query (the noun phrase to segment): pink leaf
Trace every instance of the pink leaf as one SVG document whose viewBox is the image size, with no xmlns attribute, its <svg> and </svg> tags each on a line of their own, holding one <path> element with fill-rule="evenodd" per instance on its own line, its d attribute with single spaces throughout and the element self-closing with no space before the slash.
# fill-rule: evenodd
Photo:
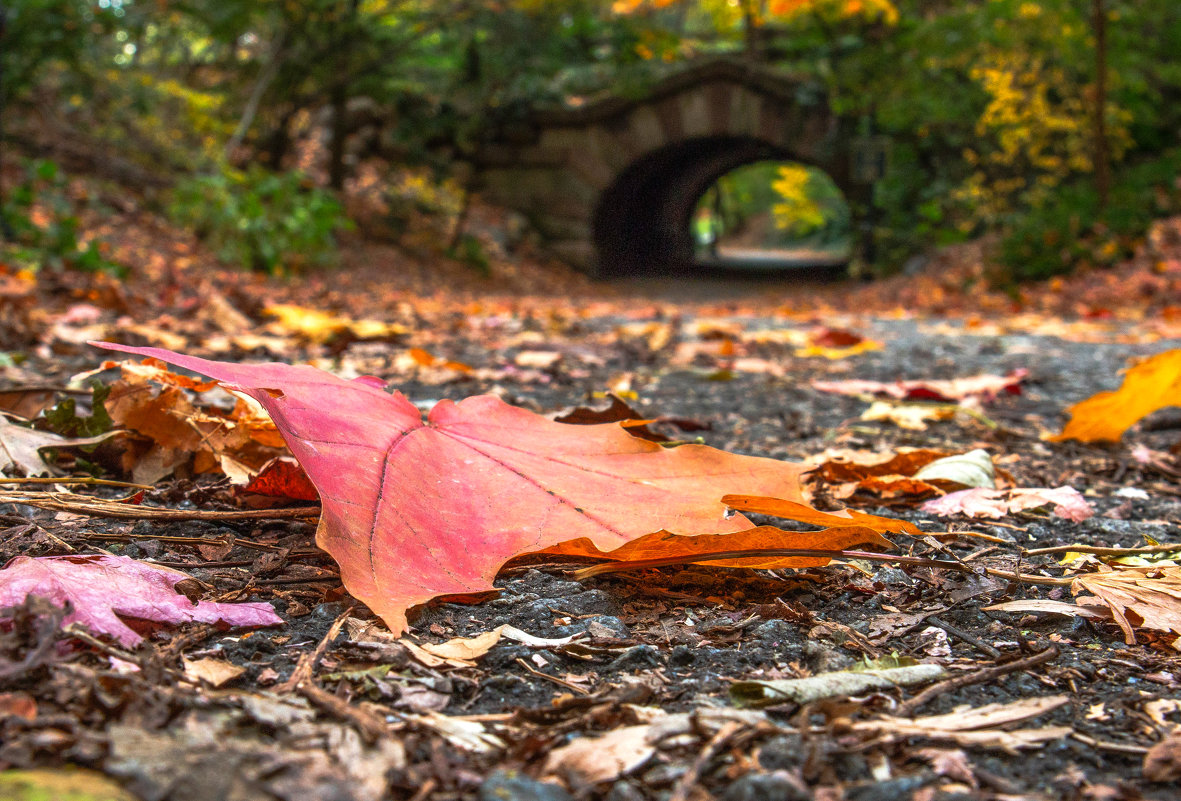
<svg viewBox="0 0 1181 801">
<path fill-rule="evenodd" d="M 79 622 L 95 633 L 109 635 L 125 646 L 135 646 L 143 639 L 120 618 L 131 618 L 162 623 L 177 624 L 187 622 L 223 623 L 232 626 L 250 627 L 275 625 L 283 622 L 268 603 L 219 603 L 202 601 L 195 603 L 174 589 L 175 584 L 190 577 L 181 572 L 155 566 L 123 556 L 87 555 L 52 557 L 16 557 L 0 571 L 0 610 L 21 605 L 29 595 L 42 597 L 64 608 L 67 602 L 72 610 L 62 623 Z"/>
<path fill-rule="evenodd" d="M 469 595 L 490 591 L 497 571 L 511 558 L 584 537 L 604 551 L 665 528 L 681 535 L 723 534 L 751 527 L 742 515 L 726 516 L 723 494 L 756 494 L 801 501 L 800 465 L 727 453 L 695 444 L 668 449 L 630 435 L 617 424 L 575 426 L 557 423 L 487 395 L 437 403 L 425 422 L 417 408 L 398 392 L 390 395 L 364 382 L 347 381 L 311 367 L 279 364 L 242 365 L 210 361 L 157 349 L 95 343 L 107 348 L 161 359 L 216 379 L 258 400 L 267 410 L 321 496 L 323 507 L 316 542 L 337 560 L 346 589 L 376 612 L 396 634 L 406 626 L 406 609 L 441 595 Z"/>
<path fill-rule="evenodd" d="M 837 394 L 854 395 L 868 394 L 886 396 L 901 400 L 929 400 L 951 402 L 974 399 L 980 402 L 989 402 L 1001 393 L 1020 394 L 1020 385 L 1028 374 L 1028 370 L 1017 369 L 1005 376 L 983 375 L 947 380 L 906 380 L 891 382 L 882 382 L 865 380 L 815 381 L 811 385 L 816 389 Z"/>
<path fill-rule="evenodd" d="M 977 488 L 954 492 L 926 502 L 920 508 L 925 511 L 941 516 L 960 514 L 970 517 L 999 518 L 1013 513 L 1051 505 L 1055 515 L 1077 522 L 1085 520 L 1095 514 L 1090 505 L 1076 489 L 1065 486 L 1056 488 L 1023 488 L 1004 490 Z"/>
</svg>

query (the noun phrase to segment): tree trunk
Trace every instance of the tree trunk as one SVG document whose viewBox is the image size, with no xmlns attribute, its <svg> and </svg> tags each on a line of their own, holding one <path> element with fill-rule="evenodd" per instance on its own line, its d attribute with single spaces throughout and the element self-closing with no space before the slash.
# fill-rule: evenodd
<svg viewBox="0 0 1181 801">
<path fill-rule="evenodd" d="M 1093 0 L 1093 24 L 1095 40 L 1094 135 L 1094 155 L 1095 185 L 1099 200 L 1099 208 L 1102 213 L 1107 207 L 1110 188 L 1109 146 L 1106 128 L 1107 70 L 1106 15 L 1104 0 Z"/>
<path fill-rule="evenodd" d="M 332 128 L 329 149 L 329 184 L 331 188 L 338 191 L 343 189 L 346 176 L 345 147 L 348 134 L 347 111 L 351 74 L 349 34 L 356 20 L 358 9 L 358 0 L 347 0 L 347 16 L 341 21 L 336 41 L 337 61 L 337 77 L 330 90 L 330 101 L 332 109 Z"/>
</svg>

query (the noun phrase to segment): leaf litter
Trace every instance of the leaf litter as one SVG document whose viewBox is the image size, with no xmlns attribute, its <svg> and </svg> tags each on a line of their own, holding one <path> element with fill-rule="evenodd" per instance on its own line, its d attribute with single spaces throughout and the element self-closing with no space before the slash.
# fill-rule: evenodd
<svg viewBox="0 0 1181 801">
<path fill-rule="evenodd" d="M 560 553 L 521 558 L 500 572 L 500 597 L 473 607 L 435 602 L 418 615 L 406 637 L 419 648 L 475 639 L 481 648 L 501 625 L 516 627 L 551 644 L 531 647 L 502 638 L 477 657 L 429 667 L 398 653 L 396 641 L 360 649 L 360 639 L 321 639 L 342 608 L 340 585 L 313 581 L 332 572 L 331 562 L 306 553 L 307 524 L 278 522 L 236 529 L 232 550 L 212 560 L 158 532 L 115 527 L 137 556 L 184 563 L 224 593 L 244 590 L 277 600 L 288 626 L 184 645 L 159 632 L 140 660 L 177 642 L 176 655 L 245 667 L 210 711 L 186 710 L 165 731 L 121 724 L 110 728 L 113 747 L 103 769 L 168 797 L 164 775 L 194 776 L 229 746 L 246 755 L 222 768 L 228 774 L 259 777 L 251 790 L 284 797 L 276 778 L 249 766 L 277 759 L 288 775 L 361 798 L 370 786 L 407 798 L 432 781 L 427 797 L 471 797 L 497 786 L 581 788 L 596 798 L 620 783 L 644 793 L 754 786 L 781 771 L 809 791 L 897 792 L 883 775 L 916 776 L 903 754 L 924 741 L 964 749 L 968 763 L 935 782 L 1008 782 L 1011 789 L 1057 786 L 1077 751 L 1117 760 L 1115 747 L 1149 749 L 1155 735 L 1129 724 L 1118 731 L 1085 720 L 1086 703 L 1061 704 L 1054 691 L 1118 694 L 1126 678 L 1141 678 L 1142 699 L 1123 701 L 1130 716 L 1159 694 L 1177 690 L 1168 641 L 1144 629 L 1132 651 L 1112 651 L 1120 636 L 1115 626 L 1090 630 L 1020 619 L 1021 612 L 984 614 L 977 606 L 1015 591 L 1049 595 L 1066 585 L 990 585 L 967 573 L 841 557 L 830 568 L 738 574 L 725 567 L 683 566 L 570 582 Z M 789 708 L 746 717 L 708 705 L 726 699 L 730 678 L 777 681 L 848 667 L 841 662 L 900 649 L 921 655 L 920 630 L 933 626 L 947 635 L 952 680 L 1021 662 L 1020 654 L 1053 640 L 1065 653 L 1038 679 L 1021 670 L 987 679 L 985 695 L 954 685 L 929 701 L 937 714 L 895 718 L 879 695 L 859 696 L 807 711 L 813 722 L 800 727 Z M 779 438 L 770 456 L 802 458 L 824 450 L 818 432 L 831 431 L 841 446 L 865 447 L 865 435 L 843 422 L 856 417 L 859 401 L 815 401 L 789 383 L 758 388 L 751 377 L 694 385 L 704 378 L 682 372 L 655 379 L 634 375 L 628 381 L 683 417 L 711 420 L 710 442 L 731 450 L 766 453 L 764 419 L 803 434 L 796 442 Z M 1071 483 L 1093 489 L 1098 516 L 1080 523 L 1005 515 L 996 531 L 1020 542 L 1093 541 L 1134 548 L 1144 540 L 1105 514 L 1128 502 L 1136 509 L 1161 508 L 1168 479 L 1126 466 L 1150 500 L 1115 497 L 1115 471 L 1099 456 L 1074 457 Z M 1034 428 L 1023 429 L 1014 408 L 1058 414 L 1033 398 L 1016 405 L 1002 394 L 994 402 L 1005 431 L 997 435 L 971 418 L 933 422 L 923 436 L 945 456 L 978 448 L 1021 458 L 1004 461 L 1018 487 L 1063 474 L 1064 451 L 1039 452 Z M 1014 565 L 1015 545 L 992 546 L 923 515 L 911 500 L 894 510 L 920 532 L 889 531 L 901 555 L 938 561 L 949 556 L 1027 576 L 1070 580 L 1052 560 Z M 282 682 L 298 654 L 315 653 L 314 682 L 335 689 L 336 701 L 311 691 L 277 704 L 262 689 Z M 184 488 L 183 477 L 148 495 L 149 505 L 189 502 L 231 508 L 242 501 L 202 479 Z M 1057 772 L 996 762 L 988 753 L 1029 747 L 1052 753 Z M 553 410 L 572 399 L 529 379 L 512 390 Z M 47 655 L 51 675 L 80 677 L 108 654 L 93 651 L 59 666 Z M 773 388 L 796 417 L 761 416 L 748 398 Z M 350 665 L 368 666 L 379 651 L 393 668 L 377 681 L 346 678 Z M 88 534 L 67 518 L 49 525 L 62 544 L 85 548 Z M 366 744 L 360 720 L 379 709 L 389 736 Z M 805 754 L 842 743 L 864 756 L 808 762 Z M 350 742 L 352 747 L 323 750 L 342 762 L 318 762 L 300 742 Z M 879 510 L 873 494 L 854 494 L 844 519 Z M 582 760 L 554 759 L 563 737 L 585 745 Z M 609 746 L 620 752 L 619 770 L 584 774 L 609 762 L 594 758 Z M 36 617 L 17 616 L 12 631 L 34 643 Z M 205 523 L 153 523 L 194 540 Z M 60 549 L 34 527 L 14 535 L 21 542 Z M 759 359 L 792 359 L 773 344 L 751 344 Z M 886 359 L 896 344 L 879 332 L 884 351 L 853 355 L 849 360 Z M 150 698 L 152 684 L 134 672 L 120 681 Z M 442 746 L 459 772 L 420 756 Z M 523 766 L 524 775 L 480 778 L 497 766 Z M 447 705 L 434 710 L 417 706 L 426 688 Z M 371 780 L 340 773 L 368 758 Z M 1168 454 L 1167 431 L 1147 438 L 1157 453 Z M 1092 789 L 1127 772 L 1092 772 Z M 480 365 L 479 354 L 451 352 L 449 357 Z M 1153 524 L 1145 528 L 1163 542 L 1170 528 Z M 916 691 L 886 690 L 886 695 L 917 700 Z M 663 416 L 639 404 L 642 421 Z M 355 373 L 383 371 L 367 369 L 358 349 Z M 253 717 L 266 704 L 286 712 Z M 815 361 L 814 375 L 828 371 L 829 361 Z M 276 720 L 290 730 L 271 740 Z M 456 394 L 469 395 L 474 387 L 455 385 Z M 1148 798 L 1158 789 L 1141 783 Z"/>
</svg>

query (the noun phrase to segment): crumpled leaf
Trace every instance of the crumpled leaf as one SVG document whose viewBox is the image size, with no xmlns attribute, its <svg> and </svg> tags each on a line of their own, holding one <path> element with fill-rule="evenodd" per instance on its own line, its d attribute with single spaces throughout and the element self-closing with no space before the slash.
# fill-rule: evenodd
<svg viewBox="0 0 1181 801">
<path fill-rule="evenodd" d="M 487 396 L 437 403 L 425 423 L 419 410 L 401 394 L 390 395 L 375 386 L 376 379 L 347 381 L 311 367 L 280 364 L 242 365 L 210 361 L 156 349 L 103 344 L 109 348 L 165 360 L 224 382 L 261 402 L 284 434 L 289 447 L 319 491 L 323 506 L 316 542 L 337 560 L 346 589 L 380 616 L 395 634 L 405 628 L 407 608 L 443 595 L 469 595 L 494 590 L 491 581 L 507 559 L 582 537 L 607 550 L 666 526 L 682 535 L 722 534 L 752 527 L 742 515 L 727 516 L 719 497 L 731 491 L 799 498 L 800 465 L 731 454 L 695 444 L 669 449 L 631 436 L 617 424 L 569 427 Z"/>
<path fill-rule="evenodd" d="M 829 514 L 791 500 L 760 496 L 726 495 L 721 501 L 733 510 L 771 515 L 826 528 L 812 532 L 788 531 L 770 526 L 761 526 L 742 531 L 717 535 L 683 536 L 666 531 L 660 531 L 637 538 L 613 550 L 604 552 L 585 539 L 562 543 L 541 553 L 585 556 L 610 560 L 610 563 L 577 570 L 574 577 L 583 578 L 624 568 L 684 563 L 753 569 L 772 569 L 818 567 L 829 564 L 831 557 L 820 555 L 787 556 L 768 553 L 773 550 L 800 550 L 837 551 L 859 546 L 889 549 L 893 544 L 880 534 L 889 532 L 922 533 L 915 525 L 907 521 L 871 515 L 852 510 Z M 743 555 L 719 556 L 721 552 L 750 552 Z"/>
<path fill-rule="evenodd" d="M 189 578 L 186 574 L 121 556 L 99 555 L 54 557 L 16 557 L 0 571 L 0 610 L 21 605 L 29 595 L 42 597 L 63 608 L 68 603 L 72 611 L 63 619 L 63 626 L 77 621 L 96 634 L 108 634 L 124 646 L 133 647 L 144 639 L 120 618 L 128 618 L 170 624 L 188 622 L 222 623 L 232 626 L 254 627 L 282 624 L 282 620 L 268 603 L 219 603 L 203 601 L 194 603 L 174 589 L 176 584 Z"/>
<path fill-rule="evenodd" d="M 1051 441 L 1079 440 L 1084 442 L 1119 441 L 1125 431 L 1141 419 L 1153 412 L 1166 407 L 1181 405 L 1181 349 L 1173 349 L 1159 354 L 1136 365 L 1127 371 L 1119 389 L 1113 392 L 1101 392 L 1067 409 L 1071 418 L 1060 434 L 1050 437 Z"/>
<path fill-rule="evenodd" d="M 688 563 L 724 567 L 755 569 L 772 569 L 822 567 L 832 560 L 827 556 L 787 556 L 770 554 L 764 552 L 781 549 L 826 550 L 842 550 L 856 546 L 889 548 L 893 545 L 870 526 L 845 524 L 815 532 L 786 531 L 772 526 L 755 527 L 739 532 L 690 536 L 676 534 L 663 530 L 642 536 L 612 550 L 603 551 L 585 538 L 562 543 L 539 552 L 552 555 L 583 556 L 607 560 L 611 563 L 581 569 L 574 574 L 578 579 L 625 568 Z M 718 553 L 751 552 L 740 556 L 720 557 Z M 905 521 L 893 521 L 907 526 Z"/>
<path fill-rule="evenodd" d="M 883 738 L 920 738 L 951 742 L 977 748 L 998 748 L 1015 755 L 1020 749 L 1044 747 L 1046 742 L 1068 736 L 1072 730 L 1070 726 L 1043 726 L 1036 729 L 1014 729 L 1015 724 L 1042 715 L 1069 703 L 1067 696 L 1029 697 L 1006 703 L 994 703 L 974 708 L 964 708 L 948 713 L 911 719 L 890 717 L 854 722 L 852 727 L 857 731 L 871 733 Z"/>
<path fill-rule="evenodd" d="M 756 707 L 787 703 L 805 704 L 839 695 L 860 695 L 872 690 L 929 683 L 946 675 L 946 669 L 937 664 L 918 664 L 914 665 L 873 670 L 828 672 L 802 678 L 779 680 L 750 680 L 733 682 L 730 687 L 730 699 L 736 707 Z"/>
<path fill-rule="evenodd" d="M 1045 506 L 1052 506 L 1054 515 L 1078 522 L 1085 520 L 1094 515 L 1094 509 L 1074 487 L 1064 486 L 1056 488 L 1018 488 L 1003 490 L 976 488 L 949 493 L 942 497 L 925 502 L 919 509 L 941 516 L 960 514 L 970 517 L 997 518 L 1010 514 Z"/>
<path fill-rule="evenodd" d="M 575 786 L 590 786 L 616 779 L 640 768 L 656 753 L 656 745 L 651 740 L 652 726 L 645 724 L 617 728 L 597 737 L 580 737 L 549 752 L 543 768 L 543 775 L 560 775 Z"/>
<path fill-rule="evenodd" d="M 222 659 L 207 658 L 193 659 L 184 658 L 183 662 L 185 675 L 192 680 L 203 682 L 214 688 L 220 687 L 232 681 L 240 676 L 245 672 L 245 668 Z"/>
<path fill-rule="evenodd" d="M 920 431 L 927 429 L 927 422 L 955 419 L 957 406 L 923 403 L 894 403 L 887 401 L 876 401 L 860 415 L 860 420 L 890 422 L 903 429 Z"/>
<path fill-rule="evenodd" d="M 842 329 L 830 328 L 821 326 L 808 331 L 807 344 L 794 350 L 794 355 L 801 358 L 822 357 L 831 360 L 839 360 L 863 353 L 882 349 L 882 343 L 865 338 L 858 334 Z"/>
<path fill-rule="evenodd" d="M 244 492 L 279 498 L 312 501 L 317 501 L 319 497 L 318 492 L 298 463 L 290 457 L 276 457 L 262 466 L 254 477 L 242 488 Z"/>
<path fill-rule="evenodd" d="M 287 452 L 282 438 L 272 421 L 252 399 L 239 398 L 230 412 L 193 402 L 188 392 L 199 395 L 215 388 L 216 382 L 204 381 L 169 371 L 162 363 L 150 360 L 141 364 L 130 362 L 104 362 L 100 370 L 119 366 L 122 376 L 112 386 L 104 404 L 114 423 L 136 435 L 123 457 L 123 465 L 137 483 L 153 483 L 184 465 L 195 473 L 224 472 L 236 483 L 247 483 L 268 461 Z"/>
<path fill-rule="evenodd" d="M 86 445 L 96 444 L 112 436 L 113 432 L 85 438 L 69 438 L 48 432 L 44 432 L 11 423 L 4 415 L 0 414 L 0 474 L 7 474 L 11 475 L 15 472 L 24 477 L 31 477 L 43 474 L 55 475 L 60 472 L 45 461 L 39 451 L 44 448 L 63 448 Z"/>
<path fill-rule="evenodd" d="M 856 510 L 847 509 L 836 512 L 823 512 L 797 502 L 785 499 L 739 495 L 727 495 L 722 498 L 723 503 L 735 510 L 781 517 L 820 526 L 859 526 L 885 533 L 906 533 L 916 535 L 923 533 L 913 524 L 908 521 L 867 514 Z"/>
<path fill-rule="evenodd" d="M 1144 778 L 1151 782 L 1165 783 L 1181 781 L 1181 730 L 1174 732 L 1152 746 L 1145 755 L 1142 770 Z"/>
<path fill-rule="evenodd" d="M 985 450 L 978 448 L 968 452 L 941 458 L 927 464 L 914 474 L 915 479 L 925 481 L 943 480 L 970 488 L 985 488 L 992 489 L 996 487 L 994 466 L 990 455 Z"/>
<path fill-rule="evenodd" d="M 1027 369 L 1016 369 L 1005 376 L 983 375 L 947 380 L 903 380 L 892 382 L 883 382 L 864 380 L 812 381 L 813 388 L 827 392 L 849 395 L 882 395 L 900 400 L 927 400 L 951 402 L 962 402 L 970 400 L 976 403 L 992 402 L 1000 393 L 1020 394 L 1020 386 L 1028 374 Z"/>
<path fill-rule="evenodd" d="M 938 460 L 957 456 L 946 451 L 900 448 L 895 452 L 883 454 L 842 451 L 829 451 L 810 460 L 817 465 L 807 476 L 810 487 L 820 485 L 831 498 L 848 499 L 858 493 L 872 496 L 879 501 L 893 504 L 914 503 L 924 498 L 960 489 L 962 485 L 957 482 L 937 477 L 921 478 L 917 475 L 927 466 Z M 1011 485 L 1013 478 L 1006 471 L 994 469 L 997 478 Z"/>
<path fill-rule="evenodd" d="M 1124 632 L 1126 644 L 1135 644 L 1134 628 L 1142 628 L 1181 635 L 1181 571 L 1181 567 L 1127 568 L 1081 575 L 1074 579 L 1071 588 L 1074 594 L 1090 593 L 1093 597 L 1075 597 L 1079 604 L 1091 606 L 1100 602 L 1110 608 L 1116 622 Z M 1174 647 L 1181 651 L 1181 636 L 1174 643 Z"/>
</svg>

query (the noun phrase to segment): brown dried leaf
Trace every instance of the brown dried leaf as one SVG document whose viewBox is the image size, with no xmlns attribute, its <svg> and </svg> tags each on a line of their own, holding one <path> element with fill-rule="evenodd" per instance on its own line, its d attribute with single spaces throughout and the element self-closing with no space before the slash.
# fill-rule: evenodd
<svg viewBox="0 0 1181 801">
<path fill-rule="evenodd" d="M 44 473 L 55 475 L 59 472 L 45 461 L 40 452 L 43 448 L 66 448 L 83 445 L 96 444 L 111 436 L 116 432 L 110 432 L 95 437 L 83 438 L 68 438 L 52 433 L 39 431 L 9 422 L 7 418 L 0 414 L 0 474 L 18 474 L 22 476 L 38 476 Z"/>
<path fill-rule="evenodd" d="M 1094 598 L 1076 598 L 1080 604 L 1096 605 L 1095 599 L 1110 607 L 1116 621 L 1124 633 L 1126 644 L 1135 644 L 1134 628 L 1142 628 L 1181 635 L 1181 567 L 1174 566 L 1126 568 L 1078 576 L 1072 584 L 1072 591 L 1077 596 L 1084 592 L 1092 594 Z M 1174 644 L 1175 649 L 1181 644 L 1180 637 Z"/>
</svg>

